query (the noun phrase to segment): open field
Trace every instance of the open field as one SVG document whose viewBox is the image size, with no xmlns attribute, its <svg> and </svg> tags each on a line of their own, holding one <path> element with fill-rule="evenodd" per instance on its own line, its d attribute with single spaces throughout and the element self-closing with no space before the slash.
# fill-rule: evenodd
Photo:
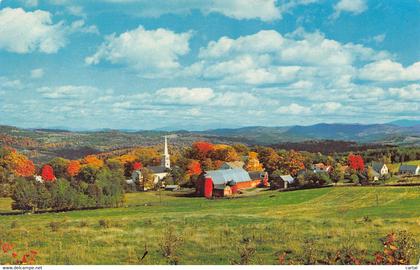
<svg viewBox="0 0 420 270">
<path fill-rule="evenodd" d="M 257 250 L 251 263 L 264 264 L 277 264 L 277 252 L 289 251 L 291 258 L 300 258 L 312 248 L 315 254 L 326 254 L 344 247 L 352 247 L 358 254 L 365 250 L 369 254 L 382 249 L 380 239 L 392 231 L 399 230 L 407 230 L 420 242 L 420 187 L 338 187 L 288 192 L 262 191 L 257 196 L 237 199 L 208 200 L 201 198 L 175 197 L 176 193 L 158 192 L 127 194 L 126 208 L 105 209 L 31 215 L 7 216 L 0 216 L 0 239 L 15 243 L 20 247 L 39 250 L 39 263 L 44 264 L 167 264 L 168 262 L 161 252 L 162 238 L 167 227 L 173 227 L 182 239 L 177 251 L 180 264 L 229 264 L 239 259 L 239 248 L 243 247 L 241 240 L 248 237 Z M 9 211 L 8 199 L 1 199 L 0 204 L 0 211 Z M 146 244 L 148 253 L 144 260 L 140 261 L 145 249 Z M 59 222 L 55 229 L 51 229 L 51 222 Z M 100 220 L 104 223 L 109 223 L 109 226 L 100 226 Z"/>
</svg>

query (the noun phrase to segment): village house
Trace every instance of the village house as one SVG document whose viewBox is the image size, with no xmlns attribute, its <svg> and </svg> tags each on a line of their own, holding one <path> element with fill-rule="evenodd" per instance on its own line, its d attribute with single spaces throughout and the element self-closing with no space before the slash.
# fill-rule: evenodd
<svg viewBox="0 0 420 270">
<path fill-rule="evenodd" d="M 332 167 L 328 165 L 326 165 L 323 163 L 312 164 L 312 169 L 314 173 L 323 173 L 321 172 L 329 173 L 332 169 Z"/>
<path fill-rule="evenodd" d="M 374 171 L 378 173 L 381 177 L 388 174 L 389 172 L 389 170 L 385 163 L 378 162 L 372 162 L 372 166 L 371 166 Z"/>
<path fill-rule="evenodd" d="M 216 197 L 222 197 L 229 196 L 238 192 L 238 190 L 252 188 L 254 188 L 260 185 L 264 185 L 264 183 L 268 183 L 268 176 L 264 172 L 252 173 L 248 172 L 242 168 L 237 168 L 233 169 L 224 169 L 208 171 L 202 173 L 197 181 L 196 186 L 196 194 L 199 196 L 203 196 L 207 198 Z"/>
<path fill-rule="evenodd" d="M 415 175 L 413 176 L 420 175 L 420 165 L 404 165 L 404 164 L 400 166 L 399 170 L 399 174 L 410 175 Z"/>
</svg>

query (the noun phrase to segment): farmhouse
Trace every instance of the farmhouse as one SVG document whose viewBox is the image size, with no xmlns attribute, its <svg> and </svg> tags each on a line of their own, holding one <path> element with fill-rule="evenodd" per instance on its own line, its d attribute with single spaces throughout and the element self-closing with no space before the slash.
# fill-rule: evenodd
<svg viewBox="0 0 420 270">
<path fill-rule="evenodd" d="M 203 196 L 207 198 L 210 198 L 214 196 L 219 197 L 229 196 L 236 193 L 238 190 L 257 187 L 259 185 L 264 183 L 266 175 L 262 173 L 252 173 L 254 179 L 251 178 L 250 173 L 240 167 L 235 169 L 225 169 L 203 172 L 200 176 L 197 182 L 196 187 L 196 194 L 199 196 Z"/>
<path fill-rule="evenodd" d="M 399 171 L 400 174 L 415 175 L 420 175 L 420 165 L 404 165 L 404 164 L 400 166 Z"/>
<path fill-rule="evenodd" d="M 386 165 L 386 164 L 379 162 L 372 162 L 372 166 L 373 170 L 379 174 L 381 176 L 387 175 L 389 172 L 389 170 L 387 166 Z"/>
</svg>

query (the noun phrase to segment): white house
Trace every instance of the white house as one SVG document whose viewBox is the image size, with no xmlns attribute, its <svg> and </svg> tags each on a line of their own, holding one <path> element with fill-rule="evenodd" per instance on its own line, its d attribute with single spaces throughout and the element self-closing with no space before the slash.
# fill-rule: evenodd
<svg viewBox="0 0 420 270">
<path fill-rule="evenodd" d="M 386 165 L 386 164 L 378 162 L 372 162 L 372 167 L 375 172 L 376 172 L 381 176 L 387 175 L 389 172 L 389 170 L 387 166 Z"/>
</svg>

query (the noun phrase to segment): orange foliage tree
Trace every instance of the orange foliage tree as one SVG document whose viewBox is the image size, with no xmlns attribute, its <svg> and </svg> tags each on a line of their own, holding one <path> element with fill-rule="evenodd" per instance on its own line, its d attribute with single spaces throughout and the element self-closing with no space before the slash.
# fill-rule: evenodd
<svg viewBox="0 0 420 270">
<path fill-rule="evenodd" d="M 104 165 L 104 164 L 103 160 L 100 159 L 94 155 L 87 155 L 83 160 L 83 164 L 88 165 L 93 168 L 98 169 L 102 168 Z"/>
<path fill-rule="evenodd" d="M 209 157 L 210 154 L 213 150 L 214 152 L 214 145 L 210 143 L 202 141 L 198 141 L 198 142 L 193 143 L 192 148 L 192 152 L 191 154 L 192 158 L 199 160 L 204 160 Z"/>
<path fill-rule="evenodd" d="M 201 166 L 199 162 L 200 161 L 195 160 L 191 160 L 188 166 L 188 175 L 192 176 L 195 175 L 200 175 L 202 171 Z"/>
<path fill-rule="evenodd" d="M 72 177 L 76 176 L 80 171 L 81 167 L 81 165 L 79 161 L 77 160 L 73 160 L 71 161 L 70 161 L 67 167 L 67 174 Z"/>
<path fill-rule="evenodd" d="M 22 154 L 18 153 L 16 150 L 12 149 L 10 153 L 5 157 L 6 164 L 8 164 L 12 170 L 13 173 L 18 176 L 26 177 L 33 176 L 35 173 L 35 166 L 32 161 Z"/>
</svg>

